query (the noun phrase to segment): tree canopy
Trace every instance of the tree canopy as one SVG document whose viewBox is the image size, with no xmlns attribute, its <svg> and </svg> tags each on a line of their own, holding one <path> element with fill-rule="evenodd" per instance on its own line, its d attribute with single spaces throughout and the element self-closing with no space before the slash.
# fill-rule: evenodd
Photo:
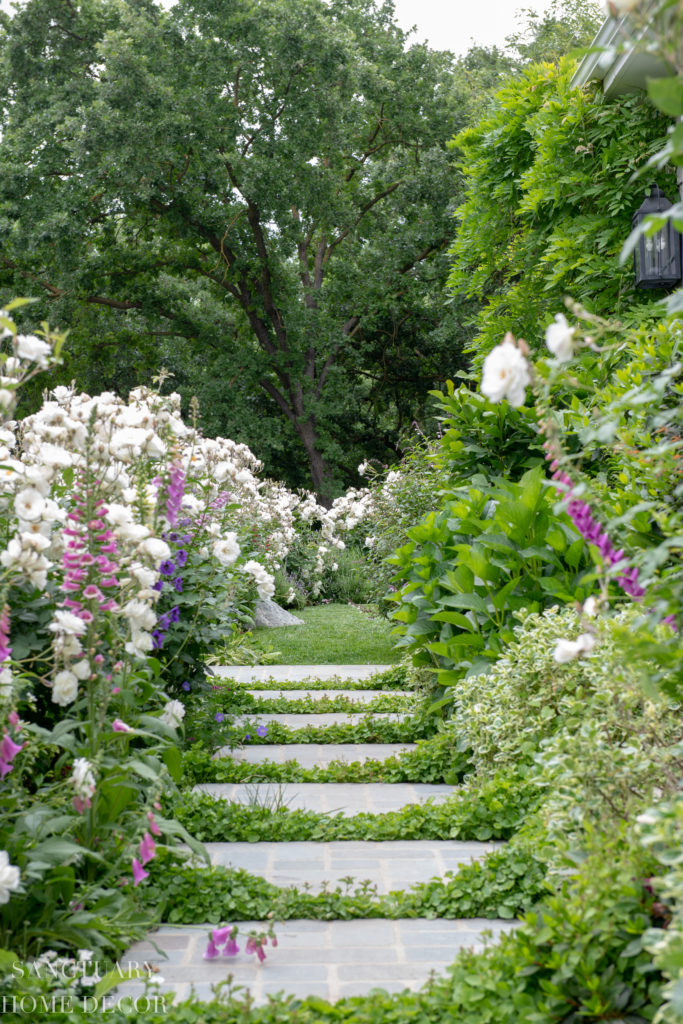
<svg viewBox="0 0 683 1024">
<path fill-rule="evenodd" d="M 458 369 L 460 341 L 457 313 L 440 305 L 459 179 L 445 142 L 462 123 L 451 82 L 452 56 L 407 43 L 393 19 L 393 4 L 359 0 L 181 0 L 168 12 L 145 0 L 29 0 L 5 28 L 0 71 L 0 92 L 5 96 L 0 154 L 0 282 L 6 289 L 41 291 L 56 318 L 72 323 L 72 343 L 98 361 L 102 346 L 111 346 L 110 362 L 136 367 L 178 348 L 225 375 L 213 400 L 243 408 L 260 391 L 262 408 L 285 418 L 306 453 L 314 486 L 320 494 L 331 494 L 341 449 L 370 408 L 381 431 L 382 402 L 433 384 L 433 373 Z"/>
</svg>

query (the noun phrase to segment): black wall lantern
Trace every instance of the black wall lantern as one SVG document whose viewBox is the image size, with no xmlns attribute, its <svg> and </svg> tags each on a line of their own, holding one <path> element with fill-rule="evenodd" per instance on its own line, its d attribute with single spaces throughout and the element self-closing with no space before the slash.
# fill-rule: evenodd
<svg viewBox="0 0 683 1024">
<path fill-rule="evenodd" d="M 634 255 L 635 285 L 641 288 L 673 288 L 681 283 L 682 270 L 681 259 L 681 236 L 670 220 L 662 229 L 649 236 L 642 234 L 637 243 Z M 635 229 L 649 216 L 659 214 L 671 208 L 672 205 L 657 185 L 650 185 L 650 194 L 633 216 L 632 224 Z"/>
</svg>

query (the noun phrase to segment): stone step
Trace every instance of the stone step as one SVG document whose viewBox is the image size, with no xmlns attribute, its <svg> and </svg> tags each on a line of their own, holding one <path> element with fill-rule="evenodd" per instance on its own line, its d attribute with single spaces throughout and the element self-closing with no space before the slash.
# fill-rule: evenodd
<svg viewBox="0 0 683 1024">
<path fill-rule="evenodd" d="M 239 682 L 248 682 L 275 680 L 292 681 L 296 680 L 317 679 L 323 680 L 337 678 L 354 680 L 354 681 L 367 679 L 375 674 L 387 671 L 396 666 L 386 665 L 278 665 L 256 666 L 211 666 L 212 670 L 217 676 L 231 678 Z"/>
<path fill-rule="evenodd" d="M 326 698 L 332 699 L 343 698 L 358 705 L 361 710 L 363 705 L 388 696 L 399 696 L 405 698 L 411 698 L 417 702 L 416 694 L 411 691 L 353 690 L 261 690 L 251 688 L 245 691 L 257 700 L 267 700 L 284 698 L 293 701 L 302 701 L 312 698 L 317 701 Z"/>
<path fill-rule="evenodd" d="M 479 859 L 504 844 L 498 843 L 417 840 L 376 842 L 362 841 L 313 842 L 309 841 L 269 842 L 222 842 L 205 844 L 213 865 L 243 869 L 280 887 L 306 888 L 313 892 L 339 887 L 346 892 L 342 879 L 354 878 L 350 891 L 358 884 L 368 882 L 379 894 L 408 889 L 415 884 L 435 878 L 444 878 L 449 871 L 456 872 L 460 866 Z"/>
<path fill-rule="evenodd" d="M 416 749 L 416 744 L 295 744 L 262 744 L 232 749 L 228 746 L 219 748 L 212 758 L 230 757 L 237 762 L 259 763 L 269 761 L 281 764 L 289 760 L 295 760 L 302 768 L 325 767 L 333 761 L 355 762 L 373 759 L 384 760 L 393 755 Z"/>
<path fill-rule="evenodd" d="M 348 817 L 362 812 L 377 813 L 396 811 L 409 804 L 422 804 L 430 800 L 441 803 L 454 793 L 455 787 L 444 784 L 401 783 L 397 784 L 373 783 L 362 784 L 356 783 L 205 783 L 194 786 L 194 791 L 207 793 L 218 799 L 273 809 L 308 810 L 331 814 L 340 813 Z"/>
<path fill-rule="evenodd" d="M 162 927 L 144 940 L 133 945 L 119 960 L 122 970 L 130 963 L 158 965 L 161 995 L 175 991 L 179 1000 L 189 997 L 193 986 L 196 999 L 211 1000 L 211 986 L 233 975 L 233 985 L 247 986 L 257 1006 L 266 1004 L 269 996 L 281 991 L 299 998 L 315 995 L 331 1002 L 347 996 L 362 996 L 378 986 L 390 992 L 399 992 L 407 988 L 415 990 L 426 984 L 434 971 L 443 975 L 461 948 L 483 949 L 489 932 L 493 942 L 516 927 L 515 922 L 479 919 L 463 920 L 377 919 L 370 920 L 326 921 L 294 920 L 276 924 L 278 948 L 267 947 L 267 960 L 261 965 L 255 956 L 241 952 L 233 958 L 202 959 L 211 926 Z M 117 998 L 143 996 L 143 979 L 118 987 Z M 262 922 L 235 922 L 246 934 L 251 929 L 266 930 Z M 166 960 L 155 947 L 168 955 Z M 244 938 L 238 942 L 244 950 Z"/>
<path fill-rule="evenodd" d="M 305 728 L 306 726 L 321 727 L 343 724 L 350 724 L 357 723 L 365 717 L 369 717 L 373 720 L 402 721 L 409 717 L 409 713 L 392 713 L 384 712 L 374 713 L 364 716 L 354 713 L 287 713 L 277 714 L 273 713 L 259 714 L 255 712 L 248 716 L 241 716 L 234 721 L 233 725 L 238 728 L 245 728 L 262 724 L 276 723 L 294 729 Z"/>
</svg>

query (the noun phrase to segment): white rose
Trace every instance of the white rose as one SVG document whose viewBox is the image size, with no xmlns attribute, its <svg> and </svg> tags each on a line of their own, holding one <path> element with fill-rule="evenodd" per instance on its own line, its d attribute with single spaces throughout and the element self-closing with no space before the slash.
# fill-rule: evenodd
<svg viewBox="0 0 683 1024">
<path fill-rule="evenodd" d="M 8 902 L 10 898 L 10 893 L 19 889 L 21 884 L 19 868 L 10 864 L 7 851 L 0 851 L 0 904 L 4 904 Z"/>
<path fill-rule="evenodd" d="M 215 541 L 212 546 L 212 551 L 215 558 L 224 565 L 228 566 L 234 564 L 240 554 L 240 547 L 237 541 L 237 534 L 232 532 L 227 534 L 221 539 Z"/>
<path fill-rule="evenodd" d="M 577 327 L 570 327 L 564 314 L 560 313 L 555 316 L 555 322 L 546 327 L 545 338 L 547 347 L 559 362 L 565 362 L 571 360 L 574 355 L 574 337 Z"/>
<path fill-rule="evenodd" d="M 178 727 L 185 715 L 185 709 L 182 703 L 177 700 L 171 700 L 166 704 L 160 717 L 164 723 L 174 728 Z"/>
<path fill-rule="evenodd" d="M 23 489 L 16 495 L 14 505 L 16 515 L 21 519 L 27 521 L 34 521 L 40 519 L 45 509 L 45 500 L 42 494 L 34 487 L 28 487 Z"/>
<path fill-rule="evenodd" d="M 527 360 L 508 335 L 503 343 L 494 348 L 485 359 L 482 370 L 481 392 L 495 404 L 506 398 L 512 407 L 521 407 L 525 400 L 525 390 L 531 381 Z"/>
<path fill-rule="evenodd" d="M 19 334 L 16 338 L 16 353 L 20 358 L 29 360 L 37 363 L 39 367 L 44 369 L 48 367 L 48 357 L 51 353 L 51 348 L 48 343 L 32 335 L 23 335 Z"/>
<path fill-rule="evenodd" d="M 58 633 L 64 633 L 75 636 L 83 635 L 86 631 L 86 625 L 84 621 L 73 613 L 63 609 L 59 609 L 55 613 L 53 621 L 48 628 L 52 631 Z"/>
<path fill-rule="evenodd" d="M 78 678 L 74 673 L 68 670 L 63 670 L 55 677 L 52 689 L 52 701 L 61 706 L 66 706 L 74 702 L 78 695 Z"/>
<path fill-rule="evenodd" d="M 171 558 L 171 548 L 162 540 L 155 537 L 151 537 L 144 540 L 140 545 L 139 550 L 146 554 L 156 562 L 160 562 Z"/>
</svg>

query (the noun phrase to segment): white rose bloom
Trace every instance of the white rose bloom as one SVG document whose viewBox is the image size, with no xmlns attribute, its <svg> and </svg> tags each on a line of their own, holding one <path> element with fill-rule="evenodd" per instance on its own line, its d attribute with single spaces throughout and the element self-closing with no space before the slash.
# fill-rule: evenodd
<svg viewBox="0 0 683 1024">
<path fill-rule="evenodd" d="M 376 541 L 376 537 L 372 536 L 369 536 L 365 538 L 364 546 L 369 549 L 375 548 Z"/>
<path fill-rule="evenodd" d="M 110 502 L 107 506 L 106 520 L 113 526 L 129 525 L 134 522 L 133 514 L 129 507 L 115 502 Z"/>
<path fill-rule="evenodd" d="M 0 409 L 7 412 L 12 406 L 16 397 L 15 390 L 4 387 L 0 387 Z"/>
<path fill-rule="evenodd" d="M 133 599 L 126 604 L 122 610 L 123 614 L 130 620 L 132 629 L 137 631 L 144 630 L 152 630 L 156 623 L 156 615 L 153 609 L 146 603 L 137 599 Z"/>
<path fill-rule="evenodd" d="M 237 541 L 237 533 L 228 533 L 221 539 L 215 541 L 212 546 L 212 551 L 215 558 L 222 564 L 228 566 L 234 564 L 240 554 L 240 547 Z"/>
<path fill-rule="evenodd" d="M 91 764 L 86 758 L 78 758 L 74 761 L 72 773 L 69 781 L 74 785 L 76 795 L 82 799 L 86 799 L 90 798 L 95 790 L 96 786 Z"/>
<path fill-rule="evenodd" d="M 148 589 L 152 587 L 157 580 L 157 572 L 139 563 L 134 563 L 130 568 L 130 574 L 143 588 Z"/>
<path fill-rule="evenodd" d="M 574 337 L 577 327 L 570 327 L 564 314 L 555 315 L 555 322 L 546 327 L 545 338 L 547 347 L 559 362 L 566 362 L 572 359 L 574 355 Z"/>
<path fill-rule="evenodd" d="M 171 700 L 166 704 L 160 717 L 164 723 L 174 728 L 178 727 L 185 715 L 185 709 L 182 703 L 177 700 Z"/>
<path fill-rule="evenodd" d="M 151 635 L 143 630 L 137 629 L 132 629 L 131 634 L 131 640 L 125 643 L 125 652 L 134 657 L 144 658 L 148 652 L 153 649 L 153 639 Z"/>
<path fill-rule="evenodd" d="M 78 677 L 71 671 L 67 670 L 63 670 L 56 675 L 52 688 L 52 701 L 61 706 L 66 706 L 74 702 L 78 695 Z"/>
<path fill-rule="evenodd" d="M 86 631 L 86 624 L 82 619 L 65 609 L 60 609 L 55 612 L 53 621 L 48 628 L 52 631 L 58 633 L 65 633 L 70 635 L 79 636 L 83 635 Z"/>
<path fill-rule="evenodd" d="M 21 490 L 16 496 L 14 504 L 15 511 L 18 517 L 27 521 L 34 521 L 41 518 L 45 509 L 45 500 L 42 494 L 34 487 L 28 487 Z"/>
<path fill-rule="evenodd" d="M 574 660 L 593 650 L 595 646 L 595 638 L 590 634 L 581 634 L 576 641 L 571 641 L 563 638 L 558 640 L 553 654 L 554 660 L 561 664 Z"/>
<path fill-rule="evenodd" d="M 81 681 L 86 680 L 91 674 L 91 667 L 87 659 L 83 659 L 78 662 L 71 665 L 71 672 Z"/>
<path fill-rule="evenodd" d="M 156 562 L 160 562 L 171 558 L 171 550 L 167 543 L 159 538 L 151 537 L 144 540 L 140 545 L 139 550 L 150 557 Z"/>
<path fill-rule="evenodd" d="M 116 531 L 119 538 L 123 541 L 129 541 L 137 544 L 144 540 L 150 536 L 150 530 L 142 524 L 130 523 L 119 526 Z"/>
<path fill-rule="evenodd" d="M 582 610 L 584 615 L 590 618 L 592 618 L 596 616 L 598 609 L 598 602 L 595 596 L 590 596 L 585 602 Z"/>
<path fill-rule="evenodd" d="M 497 403 L 506 398 L 512 407 L 519 407 L 524 404 L 526 388 L 531 381 L 527 360 L 511 340 L 511 336 L 506 336 L 505 341 L 492 350 L 484 361 L 482 372 L 481 392 L 492 402 Z"/>
<path fill-rule="evenodd" d="M 48 358 L 51 353 L 51 346 L 46 342 L 32 335 L 23 335 L 19 334 L 16 338 L 16 353 L 20 358 L 29 360 L 37 363 L 40 368 L 45 369 L 49 366 Z"/>
<path fill-rule="evenodd" d="M 74 463 L 74 458 L 66 449 L 50 443 L 42 443 L 40 450 L 40 458 L 43 463 L 52 467 L 65 468 L 70 466 Z"/>
<path fill-rule="evenodd" d="M 19 868 L 10 864 L 7 851 L 0 851 L 0 904 L 4 904 L 8 902 L 10 898 L 10 893 L 20 888 L 21 883 L 20 872 Z"/>
<path fill-rule="evenodd" d="M 131 458 L 140 456 L 147 439 L 147 431 L 141 428 L 125 427 L 114 432 L 111 438 L 110 445 L 111 450 L 115 457 L 123 461 L 127 461 Z"/>
</svg>

